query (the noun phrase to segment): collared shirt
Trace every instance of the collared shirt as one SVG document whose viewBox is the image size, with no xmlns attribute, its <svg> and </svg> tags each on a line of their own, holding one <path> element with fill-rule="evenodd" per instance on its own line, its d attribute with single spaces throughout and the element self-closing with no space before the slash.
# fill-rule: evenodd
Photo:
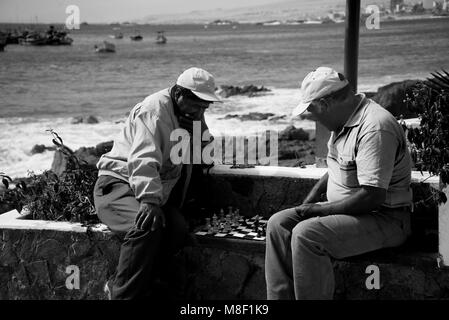
<svg viewBox="0 0 449 320">
<path fill-rule="evenodd" d="M 411 160 L 404 131 L 392 114 L 373 101 L 360 94 L 361 101 L 343 127 L 339 133 L 332 132 L 328 144 L 328 153 L 327 160 L 329 176 L 327 190 L 327 197 L 330 202 L 341 200 L 357 192 L 363 185 L 387 189 L 387 195 L 383 207 L 397 207 L 411 205 L 412 200 L 411 181 Z"/>
</svg>

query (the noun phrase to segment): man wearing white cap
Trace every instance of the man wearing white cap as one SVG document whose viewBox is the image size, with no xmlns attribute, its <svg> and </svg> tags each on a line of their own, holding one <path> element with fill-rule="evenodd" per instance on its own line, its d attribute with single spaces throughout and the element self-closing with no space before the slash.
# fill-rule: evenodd
<svg viewBox="0 0 449 320">
<path fill-rule="evenodd" d="M 267 230 L 266 259 L 267 299 L 332 299 L 334 292 L 334 277 L 331 258 L 339 259 L 383 248 L 401 245 L 410 234 L 410 212 L 412 197 L 410 186 L 411 176 L 411 161 L 403 129 L 389 112 L 362 94 L 354 94 L 344 76 L 331 68 L 320 67 L 307 75 L 301 85 L 302 100 L 292 113 L 296 116 L 308 110 L 314 118 L 331 131 L 327 159 L 328 171 L 314 187 L 300 206 L 276 213 L 269 220 Z M 363 284 L 366 275 L 361 273 L 360 278 Z M 320 202 L 325 193 L 327 201 Z"/>
<path fill-rule="evenodd" d="M 215 93 L 215 84 L 213 76 L 205 70 L 197 68 L 189 68 L 179 76 L 175 85 L 147 97 L 132 109 L 123 128 L 115 138 L 112 150 L 102 156 L 98 163 L 99 175 L 94 191 L 94 199 L 98 217 L 116 234 L 123 238 L 117 270 L 113 280 L 107 283 L 105 289 L 111 299 L 129 299 L 140 298 L 151 293 L 152 283 L 156 276 L 156 269 L 166 267 L 161 265 L 162 259 L 180 248 L 186 238 L 188 229 L 185 219 L 180 212 L 189 182 L 192 168 L 191 164 L 173 164 L 170 157 L 171 149 L 178 141 L 170 141 L 170 135 L 175 130 L 181 128 L 192 134 L 193 121 L 201 121 L 202 132 L 208 128 L 204 120 L 204 113 L 211 103 L 221 101 Z"/>
</svg>

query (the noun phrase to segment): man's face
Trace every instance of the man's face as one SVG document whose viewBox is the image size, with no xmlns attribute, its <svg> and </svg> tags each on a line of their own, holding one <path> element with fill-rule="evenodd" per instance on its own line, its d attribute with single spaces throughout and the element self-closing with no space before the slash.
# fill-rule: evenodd
<svg viewBox="0 0 449 320">
<path fill-rule="evenodd" d="M 331 101 L 322 98 L 313 101 L 307 109 L 312 115 L 313 120 L 320 122 L 324 126 L 329 130 L 333 131 L 336 129 L 333 123 L 332 109 L 333 109 L 331 105 Z"/>
<path fill-rule="evenodd" d="M 202 100 L 197 97 L 192 93 L 188 92 L 184 93 L 181 93 L 177 101 L 178 106 L 180 111 L 182 115 L 193 120 L 200 120 L 202 117 L 205 111 L 209 106 L 212 103 L 207 101 Z"/>
</svg>

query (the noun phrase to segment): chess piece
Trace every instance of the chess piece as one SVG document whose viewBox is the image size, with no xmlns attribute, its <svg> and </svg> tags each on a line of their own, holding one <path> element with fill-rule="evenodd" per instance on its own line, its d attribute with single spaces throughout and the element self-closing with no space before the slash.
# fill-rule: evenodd
<svg viewBox="0 0 449 320">
<path fill-rule="evenodd" d="M 218 232 L 218 230 L 219 224 L 217 214 L 216 216 L 215 212 L 212 218 L 212 227 L 214 233 Z"/>
<path fill-rule="evenodd" d="M 224 210 L 221 208 L 220 211 L 220 222 L 224 222 L 225 220 Z"/>
<path fill-rule="evenodd" d="M 257 232 L 258 232 L 259 226 L 259 222 L 260 218 L 259 215 L 256 215 L 255 218 L 254 227 L 254 231 Z"/>
<path fill-rule="evenodd" d="M 229 214 L 226 215 L 225 224 L 225 230 L 223 231 L 227 232 L 231 231 L 231 215 Z"/>
<path fill-rule="evenodd" d="M 210 218 L 206 218 L 206 222 L 205 226 L 208 234 L 212 234 L 213 233 L 213 229 L 212 227 Z"/>
</svg>

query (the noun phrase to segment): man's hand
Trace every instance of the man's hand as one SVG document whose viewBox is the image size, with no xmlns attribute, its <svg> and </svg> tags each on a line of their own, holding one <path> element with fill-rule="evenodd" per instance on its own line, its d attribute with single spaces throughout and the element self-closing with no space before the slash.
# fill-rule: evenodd
<svg viewBox="0 0 449 320">
<path fill-rule="evenodd" d="M 159 206 L 155 205 L 149 203 L 141 202 L 139 210 L 135 220 L 136 228 L 142 230 L 149 230 L 154 231 L 161 227 L 165 227 L 165 216 L 163 212 Z"/>
<path fill-rule="evenodd" d="M 180 115 L 178 118 L 179 126 L 187 131 L 191 136 L 193 133 L 193 122 L 195 119 L 189 115 L 187 114 L 183 115 Z M 197 121 L 199 121 L 198 119 Z"/>
<path fill-rule="evenodd" d="M 301 218 L 306 219 L 317 216 L 319 216 L 321 212 L 320 211 L 321 206 L 319 204 L 313 203 L 306 203 L 308 204 L 303 204 L 297 207 L 295 207 L 296 212 Z"/>
<path fill-rule="evenodd" d="M 208 127 L 205 121 L 204 116 L 204 115 L 199 119 L 196 118 L 188 114 L 183 114 L 185 115 L 179 115 L 178 118 L 178 122 L 180 127 L 188 131 L 191 136 L 193 133 L 193 129 L 194 121 L 199 121 L 201 126 L 201 137 L 203 136 L 203 132 L 208 129 Z"/>
</svg>

